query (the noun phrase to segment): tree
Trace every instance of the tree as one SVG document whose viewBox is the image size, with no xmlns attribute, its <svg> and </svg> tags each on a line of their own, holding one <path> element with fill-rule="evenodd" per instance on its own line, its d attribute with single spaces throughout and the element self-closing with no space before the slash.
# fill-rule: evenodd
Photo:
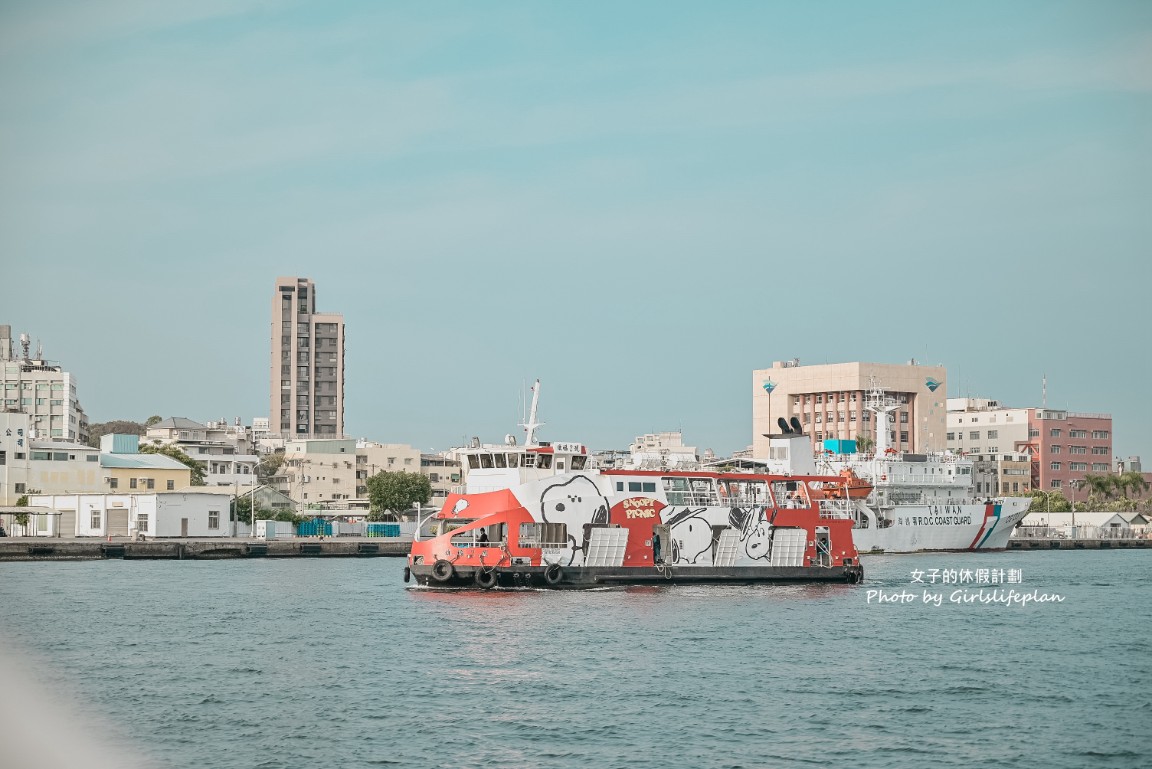
<svg viewBox="0 0 1152 769">
<path fill-rule="evenodd" d="M 873 450 L 875 443 L 874 439 L 863 434 L 859 434 L 856 438 L 857 449 L 860 454 L 868 454 Z"/>
<path fill-rule="evenodd" d="M 1047 491 L 1036 489 L 1030 493 L 1032 501 L 1028 511 L 1033 512 L 1071 512 L 1071 502 L 1058 490 Z"/>
<path fill-rule="evenodd" d="M 1122 490 L 1124 496 L 1131 498 L 1138 497 L 1149 488 L 1149 484 L 1139 472 L 1129 470 L 1116 476 L 1115 483 L 1118 488 Z"/>
<path fill-rule="evenodd" d="M 147 453 L 160 454 L 170 457 L 187 466 L 191 469 L 191 486 L 205 486 L 205 463 L 194 460 L 174 445 L 164 445 L 146 444 L 140 446 L 139 453 Z"/>
<path fill-rule="evenodd" d="M 231 504 L 231 510 L 232 518 L 249 525 L 253 524 L 253 516 L 252 512 L 253 504 L 253 498 L 252 494 L 246 494 L 238 498 L 234 498 Z M 268 520 L 273 518 L 271 511 L 256 505 L 256 519 Z"/>
<path fill-rule="evenodd" d="M 1107 499 L 1113 495 L 1114 491 L 1112 476 L 1094 474 L 1089 473 L 1084 476 L 1084 482 L 1089 488 L 1089 497 L 1098 496 Z"/>
<path fill-rule="evenodd" d="M 19 513 L 14 516 L 14 522 L 23 527 L 27 526 L 29 519 L 28 513 Z M 17 499 L 15 506 L 18 507 L 29 507 L 29 495 L 25 494 Z"/>
<path fill-rule="evenodd" d="M 270 484 L 273 478 L 279 471 L 286 460 L 284 452 L 278 452 L 266 456 L 261 459 L 257 466 L 257 479 L 259 483 L 265 485 Z"/>
<path fill-rule="evenodd" d="M 367 485 L 370 504 L 369 520 L 374 521 L 385 520 L 387 513 L 398 514 L 410 509 L 414 503 L 426 504 L 431 498 L 431 484 L 429 478 L 419 473 L 381 471 L 367 479 Z"/>
<path fill-rule="evenodd" d="M 154 415 L 147 418 L 144 423 L 144 427 L 148 428 L 162 421 L 162 417 L 158 415 Z"/>
</svg>

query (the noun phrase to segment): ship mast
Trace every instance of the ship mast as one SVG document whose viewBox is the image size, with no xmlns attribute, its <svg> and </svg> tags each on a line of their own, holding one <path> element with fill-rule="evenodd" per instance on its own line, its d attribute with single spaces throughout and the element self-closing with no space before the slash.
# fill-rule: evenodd
<svg viewBox="0 0 1152 769">
<path fill-rule="evenodd" d="M 539 395 L 541 383 L 539 379 L 537 379 L 531 389 L 533 394 L 531 403 L 530 412 L 526 420 L 519 425 L 526 430 L 525 446 L 532 446 L 536 445 L 536 438 L 535 434 L 538 427 L 542 426 L 542 423 L 536 421 Z"/>
<path fill-rule="evenodd" d="M 891 446 L 888 415 L 899 408 L 894 398 L 887 395 L 874 376 L 870 382 L 870 388 L 866 396 L 865 408 L 875 414 L 875 453 L 877 457 L 885 455 Z"/>
</svg>

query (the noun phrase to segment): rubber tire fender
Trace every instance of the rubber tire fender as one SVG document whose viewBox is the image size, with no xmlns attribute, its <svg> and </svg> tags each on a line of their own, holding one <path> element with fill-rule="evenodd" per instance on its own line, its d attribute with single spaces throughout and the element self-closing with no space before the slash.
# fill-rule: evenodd
<svg viewBox="0 0 1152 769">
<path fill-rule="evenodd" d="M 404 583 L 409 583 L 411 575 L 411 571 L 410 567 L 406 566 L 405 565 L 403 579 Z"/>
<path fill-rule="evenodd" d="M 563 568 L 557 563 L 553 563 L 548 566 L 544 572 L 543 578 L 547 585 L 554 586 L 560 583 L 564 577 Z"/>
<path fill-rule="evenodd" d="M 455 569 L 451 562 L 441 559 L 435 562 L 431 570 L 431 578 L 435 581 L 441 583 L 445 583 L 451 580 L 455 575 Z"/>
<path fill-rule="evenodd" d="M 486 590 L 491 589 L 496 586 L 498 579 L 495 569 L 487 570 L 480 568 L 474 574 L 474 581 L 477 586 Z"/>
</svg>

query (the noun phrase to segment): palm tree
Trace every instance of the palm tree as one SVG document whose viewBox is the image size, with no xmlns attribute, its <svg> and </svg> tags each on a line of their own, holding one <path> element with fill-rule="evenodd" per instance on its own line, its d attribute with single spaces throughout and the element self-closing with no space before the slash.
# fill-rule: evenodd
<svg viewBox="0 0 1152 769">
<path fill-rule="evenodd" d="M 1109 475 L 1100 475 L 1089 473 L 1084 476 L 1083 482 L 1089 487 L 1089 497 L 1096 495 L 1110 500 L 1115 492 L 1114 487 L 1113 476 Z"/>
<path fill-rule="evenodd" d="M 1123 496 L 1130 498 L 1138 496 L 1149 488 L 1149 483 L 1144 478 L 1142 474 L 1138 472 L 1129 470 L 1114 477 L 1113 482 L 1116 486 Z"/>
</svg>

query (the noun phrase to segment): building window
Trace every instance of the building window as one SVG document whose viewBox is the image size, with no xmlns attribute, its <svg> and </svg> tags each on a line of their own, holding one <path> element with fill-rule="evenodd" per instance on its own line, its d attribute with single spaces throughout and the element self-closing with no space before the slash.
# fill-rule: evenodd
<svg viewBox="0 0 1152 769">
<path fill-rule="evenodd" d="M 134 477 L 129 479 L 129 489 L 136 489 L 138 486 L 138 479 Z"/>
<path fill-rule="evenodd" d="M 1088 437 L 1087 431 L 1078 429 L 1069 429 L 1069 437 L 1076 438 L 1084 438 Z"/>
<path fill-rule="evenodd" d="M 166 483 L 166 490 L 170 491 L 174 490 L 174 480 L 167 480 Z"/>
<path fill-rule="evenodd" d="M 114 477 L 109 479 L 109 485 L 110 489 L 118 489 L 118 479 Z"/>
<path fill-rule="evenodd" d="M 102 518 L 100 509 L 91 509 L 90 522 L 90 528 L 94 530 L 98 530 L 101 528 Z"/>
<path fill-rule="evenodd" d="M 1050 470 L 1057 471 L 1061 470 L 1061 462 L 1050 462 Z"/>
<path fill-rule="evenodd" d="M 900 431 L 900 441 L 905 443 L 909 440 L 907 431 Z"/>
<path fill-rule="evenodd" d="M 987 433 L 987 437 L 990 439 L 994 438 L 998 438 L 998 430 L 988 430 Z"/>
<path fill-rule="evenodd" d="M 978 440 L 980 437 L 980 432 L 978 431 L 971 431 L 969 435 L 970 435 L 970 439 L 974 440 Z"/>
<path fill-rule="evenodd" d="M 136 522 L 136 528 L 139 533 L 145 533 L 148 529 L 148 517 L 147 513 L 139 513 Z"/>
<path fill-rule="evenodd" d="M 1104 439 L 1108 439 L 1110 436 L 1110 432 L 1103 430 L 1098 430 L 1096 431 L 1092 431 L 1092 438 L 1100 440 Z"/>
<path fill-rule="evenodd" d="M 26 493 L 26 484 L 22 483 L 14 483 L 14 493 L 22 495 Z"/>
<path fill-rule="evenodd" d="M 1088 450 L 1086 446 L 1069 446 L 1069 454 L 1087 454 Z"/>
<path fill-rule="evenodd" d="M 1107 472 L 1110 468 L 1108 463 L 1092 463 L 1092 470 L 1095 472 Z"/>
<path fill-rule="evenodd" d="M 210 510 L 208 514 L 208 528 L 211 530 L 219 529 L 220 515 L 220 511 Z"/>
<path fill-rule="evenodd" d="M 900 412 L 900 423 L 904 424 L 908 424 L 908 412 Z"/>
<path fill-rule="evenodd" d="M 948 432 L 946 435 L 946 440 L 951 441 L 955 440 L 955 432 Z"/>
<path fill-rule="evenodd" d="M 1061 488 L 1063 482 L 1059 479 L 1053 479 L 1050 483 L 1050 488 L 1057 489 Z"/>
<path fill-rule="evenodd" d="M 1058 445 L 1052 445 L 1050 448 L 1050 454 L 1058 454 L 1062 453 L 1062 446 Z"/>
<path fill-rule="evenodd" d="M 1107 456 L 1110 453 L 1108 447 L 1092 447 L 1092 454 L 1095 455 Z"/>
<path fill-rule="evenodd" d="M 1061 437 L 1061 428 L 1050 428 L 1050 437 Z"/>
</svg>

